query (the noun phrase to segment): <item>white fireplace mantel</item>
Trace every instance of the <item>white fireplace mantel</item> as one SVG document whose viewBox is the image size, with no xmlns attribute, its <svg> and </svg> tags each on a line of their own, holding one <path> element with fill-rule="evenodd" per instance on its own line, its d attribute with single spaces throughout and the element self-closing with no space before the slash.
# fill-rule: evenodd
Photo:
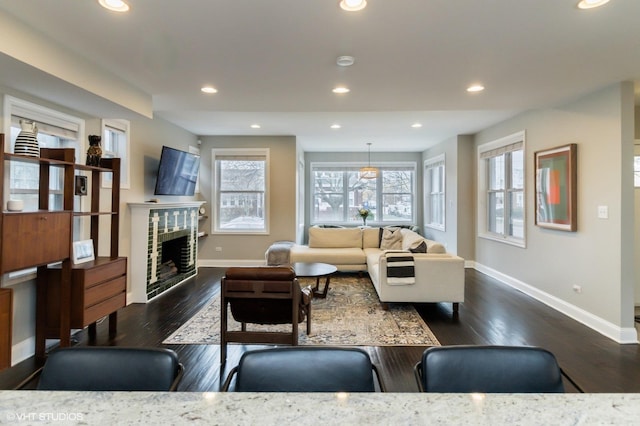
<svg viewBox="0 0 640 426">
<path fill-rule="evenodd" d="M 150 218 L 155 210 L 176 209 L 174 210 L 199 208 L 206 201 L 187 201 L 185 202 L 156 202 L 128 203 L 131 214 L 131 232 L 130 239 L 131 243 L 130 260 L 130 276 L 131 291 L 128 295 L 127 300 L 134 303 L 147 303 L 150 299 L 147 293 L 147 285 L 149 280 L 148 271 L 149 265 L 153 265 L 155 254 L 150 253 L 150 239 L 153 239 L 153 244 L 157 243 L 157 233 L 163 231 L 156 226 L 153 232 L 153 236 L 150 236 Z M 197 213 L 188 215 L 185 210 L 180 223 L 172 226 L 172 230 L 182 229 L 188 230 L 193 242 L 191 254 L 195 262 L 197 253 L 197 232 L 198 220 Z M 157 217 L 154 221 L 159 222 Z M 197 263 L 195 267 L 197 272 Z M 177 211 L 174 215 L 178 215 Z M 164 229 L 166 230 L 166 223 Z"/>
</svg>

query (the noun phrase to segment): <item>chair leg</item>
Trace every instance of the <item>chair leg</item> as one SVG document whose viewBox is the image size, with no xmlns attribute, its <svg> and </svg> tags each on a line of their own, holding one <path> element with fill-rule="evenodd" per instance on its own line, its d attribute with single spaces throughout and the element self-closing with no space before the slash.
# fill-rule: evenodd
<svg viewBox="0 0 640 426">
<path fill-rule="evenodd" d="M 311 333 L 311 303 L 308 304 L 306 308 L 306 319 L 307 325 L 306 329 L 308 337 Z"/>
</svg>

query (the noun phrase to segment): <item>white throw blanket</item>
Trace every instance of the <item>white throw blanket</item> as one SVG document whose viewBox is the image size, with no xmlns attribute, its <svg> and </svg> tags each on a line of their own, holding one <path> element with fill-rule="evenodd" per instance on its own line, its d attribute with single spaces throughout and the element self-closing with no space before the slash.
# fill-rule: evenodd
<svg viewBox="0 0 640 426">
<path fill-rule="evenodd" d="M 414 259 L 410 252 L 389 251 L 384 253 L 387 263 L 387 285 L 410 285 L 415 284 L 415 274 Z"/>
</svg>

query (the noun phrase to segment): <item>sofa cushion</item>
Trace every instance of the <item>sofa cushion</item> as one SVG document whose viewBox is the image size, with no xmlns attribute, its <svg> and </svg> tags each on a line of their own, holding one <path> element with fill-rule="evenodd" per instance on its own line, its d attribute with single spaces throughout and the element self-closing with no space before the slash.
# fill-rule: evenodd
<svg viewBox="0 0 640 426">
<path fill-rule="evenodd" d="M 383 229 L 381 242 L 380 243 L 380 248 L 384 250 L 398 250 L 402 249 L 403 243 L 403 236 L 401 232 L 403 230 L 400 228 L 394 228 L 388 227 Z"/>
<path fill-rule="evenodd" d="M 362 230 L 359 228 L 327 228 L 311 227 L 309 230 L 309 247 L 314 248 L 362 248 Z"/>
<path fill-rule="evenodd" d="M 365 265 L 366 259 L 364 251 L 360 248 L 335 248 L 330 250 L 325 248 L 313 248 L 301 245 L 296 245 L 291 248 L 290 255 L 290 261 L 293 263 L 298 262 L 313 263 L 317 262 L 335 265 Z"/>
<path fill-rule="evenodd" d="M 401 229 L 401 233 L 403 238 L 402 241 L 402 250 L 408 251 L 412 248 L 417 247 L 421 242 L 425 241 L 425 238 L 415 232 L 408 229 Z"/>
<path fill-rule="evenodd" d="M 363 242 L 362 248 L 379 248 L 380 244 L 381 232 L 381 228 L 373 227 L 371 228 L 365 228 L 362 230 Z"/>
</svg>

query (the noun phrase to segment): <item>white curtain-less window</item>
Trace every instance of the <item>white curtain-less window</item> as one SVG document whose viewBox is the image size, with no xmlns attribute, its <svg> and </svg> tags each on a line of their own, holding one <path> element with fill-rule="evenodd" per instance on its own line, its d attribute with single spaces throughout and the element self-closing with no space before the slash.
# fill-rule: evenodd
<svg viewBox="0 0 640 426">
<path fill-rule="evenodd" d="M 521 246 L 525 246 L 525 181 L 524 132 L 520 132 L 494 142 L 479 146 L 479 201 L 482 197 L 484 207 L 479 210 L 479 236 Z"/>
<path fill-rule="evenodd" d="M 444 231 L 445 227 L 445 158 L 444 154 L 425 161 L 425 226 Z"/>
<path fill-rule="evenodd" d="M 129 171 L 130 133 L 130 124 L 128 120 L 110 119 L 102 120 L 102 156 L 105 158 L 121 158 L 121 189 L 130 189 Z M 102 177 L 102 183 L 103 187 L 111 187 L 112 181 L 111 173 L 104 173 Z"/>
<path fill-rule="evenodd" d="M 373 216 L 367 219 L 367 223 L 415 223 L 415 163 L 407 163 L 376 166 L 380 171 L 375 179 L 361 179 L 359 171 L 361 165 L 357 164 L 323 163 L 311 163 L 311 186 L 313 191 L 311 211 L 311 223 L 316 224 L 362 224 L 362 219 L 357 213 L 360 208 L 369 209 Z"/>
<path fill-rule="evenodd" d="M 268 205 L 267 201 L 269 150 L 253 149 L 238 150 L 232 149 L 213 149 L 214 178 L 215 220 L 215 232 L 224 233 L 268 233 Z"/>
</svg>

